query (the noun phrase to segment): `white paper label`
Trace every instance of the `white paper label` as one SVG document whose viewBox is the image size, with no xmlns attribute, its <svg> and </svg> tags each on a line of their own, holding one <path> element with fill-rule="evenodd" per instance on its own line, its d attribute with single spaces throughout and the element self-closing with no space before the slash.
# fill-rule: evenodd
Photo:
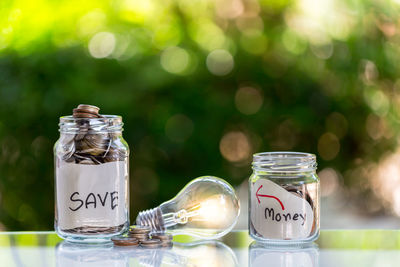
<svg viewBox="0 0 400 267">
<path fill-rule="evenodd" d="M 126 212 L 128 203 L 127 195 L 128 181 L 128 172 L 126 163 L 121 161 L 112 162 L 96 165 L 90 165 L 61 162 L 57 162 L 56 175 L 57 204 L 58 218 L 58 224 L 61 229 L 70 229 L 83 226 L 100 227 L 108 227 L 117 226 L 123 224 L 127 221 L 127 216 Z"/>
<path fill-rule="evenodd" d="M 265 179 L 260 179 L 253 183 L 252 183 L 250 192 L 251 196 L 251 222 L 256 231 L 265 238 L 276 239 L 297 239 L 309 237 L 312 229 L 314 218 L 313 210 L 308 202 L 304 199 L 289 192 L 275 183 Z"/>
</svg>

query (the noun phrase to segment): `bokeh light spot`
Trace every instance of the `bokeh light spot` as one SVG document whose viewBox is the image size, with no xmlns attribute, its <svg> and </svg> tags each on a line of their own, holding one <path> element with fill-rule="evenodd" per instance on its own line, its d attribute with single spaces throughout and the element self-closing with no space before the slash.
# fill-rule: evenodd
<svg viewBox="0 0 400 267">
<path fill-rule="evenodd" d="M 237 91 L 235 95 L 235 103 L 236 107 L 240 112 L 244 114 L 249 115 L 257 113 L 260 109 L 263 103 L 263 96 L 260 91 L 260 90 L 250 87 L 243 87 L 238 90 Z"/>
<path fill-rule="evenodd" d="M 400 216 L 400 167 L 399 163 L 400 161 L 400 150 L 398 147 L 395 152 L 385 154 L 385 155 L 380 158 L 378 164 L 370 164 L 371 166 L 368 171 L 369 177 L 371 180 L 371 188 L 376 195 L 384 202 L 390 204 L 388 205 L 397 216 Z"/>
<path fill-rule="evenodd" d="M 298 140 L 298 135 L 297 133 L 298 127 L 296 127 L 292 120 L 288 119 L 279 124 L 279 125 L 274 131 L 274 140 L 270 143 L 272 148 L 275 150 L 291 150 L 297 144 Z"/>
<path fill-rule="evenodd" d="M 188 52 L 184 49 L 179 47 L 170 47 L 163 51 L 161 55 L 160 62 L 162 67 L 168 72 L 175 74 L 180 74 L 184 73 L 187 69 L 189 65 L 190 60 L 190 56 Z"/>
<path fill-rule="evenodd" d="M 78 31 L 79 35 L 84 36 L 92 35 L 101 29 L 105 23 L 106 19 L 106 15 L 100 10 L 93 10 L 85 15 L 79 20 L 78 25 Z"/>
<path fill-rule="evenodd" d="M 93 36 L 90 41 L 88 46 L 89 52 L 94 58 L 104 58 L 109 56 L 114 50 L 116 43 L 116 39 L 114 35 L 114 34 L 107 32 L 100 32 Z"/>
<path fill-rule="evenodd" d="M 380 90 L 379 90 L 372 88 L 368 88 L 364 90 L 364 98 L 367 103 L 374 112 L 376 114 L 380 116 L 384 116 L 388 113 L 390 104 L 388 97 Z"/>
<path fill-rule="evenodd" d="M 242 16 L 238 18 L 237 17 L 236 22 L 237 27 L 241 32 L 256 31 L 263 31 L 264 27 L 264 23 L 262 19 L 258 16 Z"/>
<path fill-rule="evenodd" d="M 368 134 L 372 139 L 377 140 L 383 137 L 384 133 L 385 124 L 383 120 L 378 116 L 377 116 L 374 114 L 369 114 L 366 121 L 366 130 Z"/>
<path fill-rule="evenodd" d="M 328 132 L 326 133 L 325 133 L 319 138 L 318 143 L 318 151 L 321 157 L 325 160 L 331 160 L 335 158 L 338 154 L 340 150 L 340 144 L 339 140 L 335 134 Z"/>
<path fill-rule="evenodd" d="M 364 81 L 368 84 L 372 84 L 373 81 L 377 79 L 379 75 L 378 70 L 374 62 L 373 62 L 369 60 L 363 60 L 361 63 L 363 71 Z"/>
<path fill-rule="evenodd" d="M 325 60 L 330 58 L 332 55 L 334 50 L 332 42 L 328 42 L 328 43 L 321 45 L 311 45 L 311 50 L 312 52 L 317 58 Z"/>
<path fill-rule="evenodd" d="M 234 163 L 244 161 L 248 159 L 251 155 L 251 145 L 249 140 L 247 136 L 243 132 L 237 131 L 233 131 L 225 134 L 222 138 L 220 142 L 219 149 L 220 147 L 220 152 L 225 159 L 229 161 Z"/>
<path fill-rule="evenodd" d="M 326 122 L 326 128 L 328 132 L 331 132 L 335 134 L 338 138 L 342 138 L 346 135 L 348 128 L 348 124 L 347 120 L 342 114 L 337 112 L 333 112 L 327 117 Z"/>
<path fill-rule="evenodd" d="M 204 19 L 192 24 L 191 23 L 189 33 L 194 40 L 203 48 L 209 51 L 224 48 L 226 43 L 226 37 L 223 30 L 212 22 Z"/>
<path fill-rule="evenodd" d="M 208 55 L 206 60 L 206 64 L 210 72 L 215 75 L 219 76 L 223 76 L 229 74 L 232 70 L 234 66 L 234 61 L 232 55 L 227 51 L 222 49 L 218 49 L 213 51 Z"/>
<path fill-rule="evenodd" d="M 303 54 L 307 47 L 307 41 L 302 38 L 292 30 L 287 30 L 283 33 L 282 38 L 282 40 L 283 44 L 288 51 L 296 55 L 298 55 Z"/>
<path fill-rule="evenodd" d="M 267 47 L 267 40 L 266 36 L 263 35 L 261 31 L 255 30 L 244 32 L 246 33 L 241 36 L 240 43 L 244 50 L 251 54 L 262 54 L 266 51 Z"/>
<path fill-rule="evenodd" d="M 339 174 L 334 169 L 330 168 L 325 168 L 318 173 L 321 183 L 321 196 L 326 197 L 334 193 L 339 187 Z"/>
<path fill-rule="evenodd" d="M 230 19 L 235 18 L 239 16 L 243 13 L 244 9 L 244 6 L 241 0 L 217 0 L 216 3 L 216 12 L 219 17 L 224 18 Z"/>
<path fill-rule="evenodd" d="M 182 143 L 188 139 L 193 132 L 194 126 L 192 120 L 185 115 L 181 114 L 177 114 L 168 119 L 168 120 L 165 127 L 165 131 L 168 138 L 172 141 L 178 143 Z"/>
</svg>

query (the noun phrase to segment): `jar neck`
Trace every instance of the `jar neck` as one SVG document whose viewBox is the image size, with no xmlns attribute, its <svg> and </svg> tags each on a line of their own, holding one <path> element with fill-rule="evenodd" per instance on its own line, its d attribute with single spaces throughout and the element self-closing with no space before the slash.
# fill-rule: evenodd
<svg viewBox="0 0 400 267">
<path fill-rule="evenodd" d="M 253 155 L 253 160 L 252 167 L 255 173 L 260 174 L 271 174 L 279 176 L 289 175 L 314 174 L 317 168 L 316 156 L 313 154 L 297 152 L 264 152 L 262 153 L 258 153 Z"/>
<path fill-rule="evenodd" d="M 121 134 L 123 130 L 123 124 L 121 116 L 111 115 L 103 115 L 103 118 L 75 118 L 72 116 L 66 116 L 60 117 L 59 129 L 60 133 L 65 134 L 95 134 L 106 133 Z"/>
</svg>

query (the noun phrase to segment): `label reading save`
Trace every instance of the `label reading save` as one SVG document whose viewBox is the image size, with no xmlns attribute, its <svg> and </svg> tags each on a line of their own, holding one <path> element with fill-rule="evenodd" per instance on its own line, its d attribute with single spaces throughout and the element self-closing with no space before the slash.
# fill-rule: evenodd
<svg viewBox="0 0 400 267">
<path fill-rule="evenodd" d="M 126 222 L 126 191 L 128 180 L 127 167 L 124 161 L 116 161 L 103 164 L 93 165 L 78 164 L 61 162 L 56 171 L 57 208 L 58 216 L 58 224 L 61 229 L 69 229 L 86 226 L 97 227 L 109 227 L 121 225 Z"/>
<path fill-rule="evenodd" d="M 260 179 L 251 185 L 251 222 L 256 231 L 265 238 L 276 239 L 300 239 L 309 237 L 312 229 L 314 218 L 313 210 L 307 201 L 289 192 L 275 183 L 264 179 Z"/>
</svg>

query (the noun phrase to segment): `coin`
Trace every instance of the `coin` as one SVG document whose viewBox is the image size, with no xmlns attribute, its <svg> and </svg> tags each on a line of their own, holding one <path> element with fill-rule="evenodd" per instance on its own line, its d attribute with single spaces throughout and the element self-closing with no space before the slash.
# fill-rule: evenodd
<svg viewBox="0 0 400 267">
<path fill-rule="evenodd" d="M 80 104 L 77 108 L 73 109 L 73 116 L 76 118 L 98 118 L 103 116 L 99 115 L 99 108 L 95 106 L 89 105 Z"/>
<path fill-rule="evenodd" d="M 94 134 L 93 132 L 96 132 L 98 127 L 107 127 L 112 126 L 111 123 L 106 120 L 102 121 L 92 120 L 98 118 L 105 118 L 97 113 L 101 110 L 95 106 L 83 104 L 80 104 L 77 108 L 73 109 L 73 116 L 75 120 L 77 131 L 72 140 L 68 140 L 68 145 L 65 149 L 65 153 L 63 156 L 63 160 L 70 162 L 74 162 L 78 164 L 96 165 L 110 162 L 127 160 L 127 152 L 122 149 L 113 141 L 120 136 L 116 133 L 98 133 Z"/>
<path fill-rule="evenodd" d="M 128 236 L 134 238 L 138 239 L 140 241 L 144 241 L 149 239 L 149 238 L 148 234 L 143 234 L 129 233 Z"/>
<path fill-rule="evenodd" d="M 97 118 L 100 116 L 95 114 L 84 112 L 79 112 L 75 110 L 73 112 L 73 116 L 76 118 Z"/>
<path fill-rule="evenodd" d="M 146 226 L 142 226 L 134 225 L 136 226 L 131 226 L 131 228 L 129 230 L 130 233 L 141 234 L 146 234 L 150 233 L 151 229 L 150 227 Z"/>
<path fill-rule="evenodd" d="M 99 107 L 93 105 L 83 104 L 79 104 L 77 108 L 77 109 L 81 109 L 94 113 L 98 114 L 98 113 L 100 109 Z"/>
<path fill-rule="evenodd" d="M 139 242 L 138 239 L 130 237 L 117 236 L 112 238 L 111 237 L 111 241 L 115 244 L 113 245 L 120 246 L 139 246 Z"/>
<path fill-rule="evenodd" d="M 308 193 L 306 187 L 305 190 L 305 194 L 301 189 L 297 189 L 296 187 L 288 185 L 289 186 L 284 186 L 284 187 L 286 190 L 294 195 L 299 196 L 297 197 L 303 198 L 307 201 L 308 201 L 311 206 L 312 209 L 313 207 L 313 202 L 311 197 Z"/>
<path fill-rule="evenodd" d="M 162 241 L 162 242 L 167 241 L 172 241 L 173 237 L 171 234 L 161 233 L 155 233 L 151 235 L 152 239 L 158 239 Z"/>
<path fill-rule="evenodd" d="M 158 239 L 148 239 L 150 240 L 141 241 L 140 244 L 142 247 L 149 248 L 156 248 L 161 246 L 162 244 L 162 242 Z"/>
</svg>

